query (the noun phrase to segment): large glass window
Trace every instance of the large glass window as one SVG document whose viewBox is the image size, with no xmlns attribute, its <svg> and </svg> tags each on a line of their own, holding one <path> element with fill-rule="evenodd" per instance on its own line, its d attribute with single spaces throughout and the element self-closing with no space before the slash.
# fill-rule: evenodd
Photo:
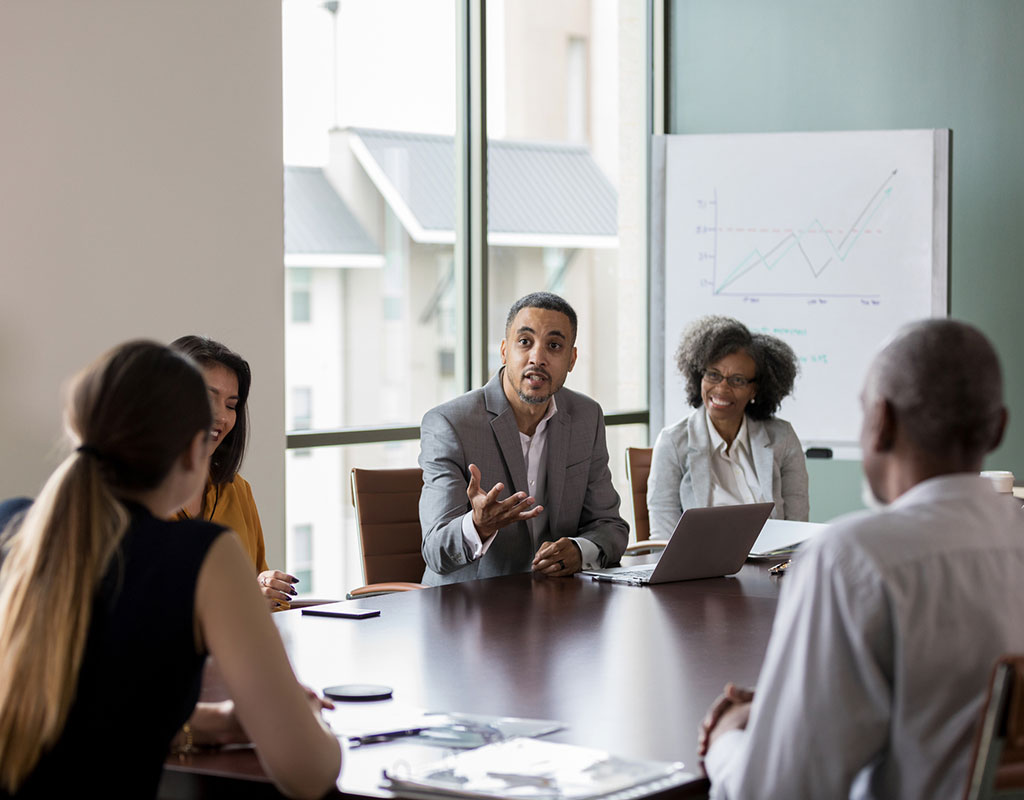
<svg viewBox="0 0 1024 800">
<path fill-rule="evenodd" d="M 298 589 L 301 594 L 324 598 L 343 599 L 348 591 L 365 583 L 357 526 L 349 476 L 352 468 L 377 469 L 415 466 L 419 450 L 418 440 L 361 445 L 312 448 L 309 457 L 296 456 L 297 451 L 289 451 L 286 459 L 287 501 L 287 521 L 290 537 L 287 562 L 289 570 L 303 571 Z M 336 490 L 324 495 L 323 486 L 337 486 Z"/>
<path fill-rule="evenodd" d="M 453 370 L 457 348 L 453 286 L 455 79 L 455 7 L 452 0 L 283 0 L 284 55 L 286 280 L 293 311 L 285 334 L 288 384 L 311 386 L 319 407 L 333 409 L 316 420 L 319 429 L 417 423 L 426 409 L 460 393 Z"/>
<path fill-rule="evenodd" d="M 564 296 L 579 313 L 578 362 L 566 385 L 595 397 L 608 413 L 646 408 L 647 357 L 645 223 L 646 172 L 643 69 L 645 48 L 643 1 L 556 3 L 545 0 L 491 0 L 488 4 L 487 31 L 488 58 L 487 103 L 489 137 L 488 207 L 489 221 L 489 367 L 496 370 L 500 359 L 497 345 L 502 336 L 508 308 L 515 299 L 531 291 L 548 290 Z"/>
<path fill-rule="evenodd" d="M 286 376 L 290 429 L 360 429 L 399 424 L 417 424 L 425 410 L 462 392 L 453 367 L 461 355 L 455 331 L 457 306 L 453 288 L 455 79 L 455 7 L 451 0 L 283 0 L 286 297 L 290 304 L 286 333 Z M 363 581 L 348 480 L 351 467 L 415 465 L 416 443 L 369 447 L 291 449 L 287 461 L 288 562 L 309 575 L 299 588 L 305 593 L 338 598 Z"/>
<path fill-rule="evenodd" d="M 282 0 L 284 80 L 286 371 L 289 431 L 309 428 L 324 433 L 291 436 L 287 461 L 288 563 L 310 574 L 303 592 L 336 597 L 363 581 L 348 478 L 351 467 L 413 467 L 418 454 L 417 427 L 424 411 L 471 388 L 464 365 L 485 355 L 489 372 L 499 367 L 498 348 L 508 307 L 519 296 L 542 288 L 557 292 L 573 303 L 580 315 L 579 361 L 567 385 L 596 397 L 608 412 L 646 412 L 645 108 L 644 103 L 645 2 L 636 0 L 552 3 L 548 0 L 472 0 L 485 3 L 489 209 L 486 344 L 469 353 L 466 265 L 456 262 L 458 68 L 460 3 L 465 0 Z M 647 444 L 646 425 L 609 426 L 609 445 L 617 487 L 626 499 L 621 463 L 624 446 Z M 479 75 L 483 64 L 468 64 Z"/>
</svg>

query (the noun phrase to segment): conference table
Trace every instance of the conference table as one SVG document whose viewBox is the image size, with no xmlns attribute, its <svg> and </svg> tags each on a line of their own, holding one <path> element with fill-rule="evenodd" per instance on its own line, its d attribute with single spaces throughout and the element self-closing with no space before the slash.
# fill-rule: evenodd
<svg viewBox="0 0 1024 800">
<path fill-rule="evenodd" d="M 755 684 L 776 608 L 781 580 L 763 566 L 749 563 L 735 576 L 646 587 L 596 582 L 586 577 L 554 578 L 523 574 L 362 599 L 351 605 L 381 610 L 379 618 L 347 619 L 316 617 L 293 610 L 273 615 L 299 680 L 319 691 L 328 686 L 351 683 L 385 684 L 393 688 L 393 699 L 371 703 L 342 703 L 325 717 L 338 730 L 358 716 L 393 713 L 398 707 L 555 720 L 567 725 L 548 739 L 606 750 L 627 757 L 683 762 L 694 780 L 668 793 L 675 797 L 703 796 L 707 788 L 695 753 L 698 724 L 727 681 Z M 279 797 L 250 749 L 168 758 L 159 796 L 164 798 L 205 797 Z M 427 762 L 443 757 L 444 749 L 401 741 L 345 749 L 335 797 L 372 798 L 393 796 L 380 785 L 381 769 L 402 762 Z"/>
</svg>

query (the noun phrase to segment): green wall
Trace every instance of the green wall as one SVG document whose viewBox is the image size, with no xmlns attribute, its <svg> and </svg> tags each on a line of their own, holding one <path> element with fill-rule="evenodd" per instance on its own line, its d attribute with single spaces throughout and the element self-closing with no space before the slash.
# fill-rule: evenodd
<svg viewBox="0 0 1024 800">
<path fill-rule="evenodd" d="M 987 467 L 1009 469 L 1024 479 L 1024 369 L 1015 347 L 1019 331 L 1024 330 L 1024 3 L 1019 0 L 867 0 L 859 2 L 828 0 L 683 0 L 669 3 L 669 133 L 710 133 L 922 128 L 953 129 L 951 316 L 976 324 L 993 340 L 1002 358 L 1011 423 L 1003 446 L 989 457 Z M 823 520 L 860 506 L 860 465 L 849 462 L 810 462 L 811 520 Z"/>
</svg>

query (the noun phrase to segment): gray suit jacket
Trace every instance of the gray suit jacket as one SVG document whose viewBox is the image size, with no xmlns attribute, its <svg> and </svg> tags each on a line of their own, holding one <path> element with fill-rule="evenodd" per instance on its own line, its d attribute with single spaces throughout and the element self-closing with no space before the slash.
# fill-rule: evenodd
<svg viewBox="0 0 1024 800">
<path fill-rule="evenodd" d="M 541 541 L 534 541 L 525 521 L 500 529 L 487 552 L 477 561 L 470 560 L 472 554 L 462 535 L 462 517 L 471 509 L 466 492 L 469 479 L 468 465 L 473 462 L 480 470 L 484 490 L 503 482 L 502 500 L 519 491 L 527 491 L 527 475 L 517 423 L 502 387 L 500 370 L 485 386 L 432 409 L 422 418 L 420 463 L 425 477 L 419 507 L 423 539 L 422 552 L 427 565 L 422 582 L 435 585 L 528 571 Z M 556 395 L 557 413 L 550 419 L 546 447 L 546 511 L 549 523 L 545 540 L 579 536 L 595 543 L 601 551 L 602 565 L 617 564 L 628 541 L 628 526 L 618 513 L 619 498 L 611 483 L 603 415 L 599 404 L 584 395 L 562 388 Z"/>
<path fill-rule="evenodd" d="M 705 410 L 702 405 L 681 421 L 662 430 L 655 443 L 648 483 L 647 498 L 652 538 L 668 538 L 685 508 L 711 506 L 710 450 L 711 443 Z M 808 492 L 808 478 L 803 449 L 792 427 L 788 422 L 775 418 L 759 422 L 748 417 L 747 421 L 752 457 L 763 497 L 774 499 L 773 518 L 807 521 L 809 513 Z"/>
</svg>

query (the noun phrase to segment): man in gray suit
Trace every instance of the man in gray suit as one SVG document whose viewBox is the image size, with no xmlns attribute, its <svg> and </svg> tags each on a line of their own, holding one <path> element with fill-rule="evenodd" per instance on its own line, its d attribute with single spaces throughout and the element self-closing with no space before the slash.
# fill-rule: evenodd
<svg viewBox="0 0 1024 800">
<path fill-rule="evenodd" d="M 540 292 L 519 299 L 510 309 L 500 350 L 504 367 L 484 386 L 428 411 L 422 420 L 420 465 L 425 477 L 419 508 L 423 537 L 422 552 L 427 565 L 422 582 L 438 585 L 532 570 L 551 576 L 569 576 L 584 568 L 616 565 L 627 545 L 628 526 L 618 514 L 619 498 L 611 483 L 602 410 L 594 400 L 562 387 L 576 361 L 577 317 L 570 305 L 556 295 Z"/>
</svg>

